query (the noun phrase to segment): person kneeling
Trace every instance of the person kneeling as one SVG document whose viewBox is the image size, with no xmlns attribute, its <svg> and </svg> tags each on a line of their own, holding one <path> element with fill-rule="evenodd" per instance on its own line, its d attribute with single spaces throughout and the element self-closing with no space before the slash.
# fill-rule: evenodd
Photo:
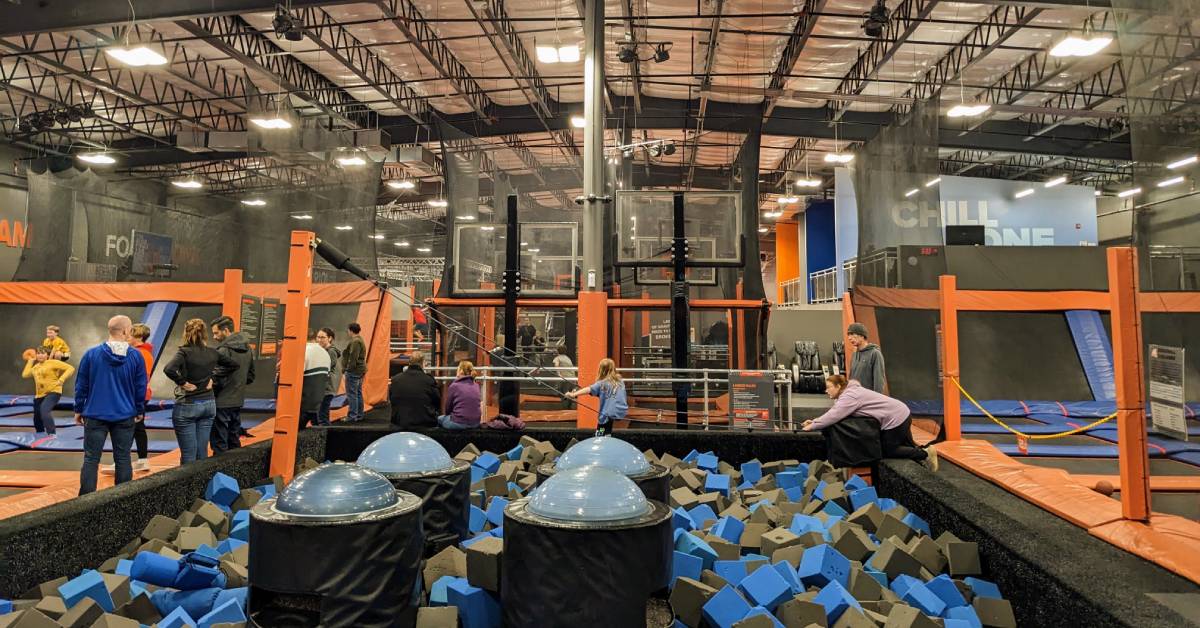
<svg viewBox="0 0 1200 628">
<path fill-rule="evenodd" d="M 445 429 L 457 430 L 478 428 L 481 420 L 481 395 L 480 390 L 474 379 L 476 374 L 473 364 L 469 361 L 464 360 L 459 363 L 457 370 L 457 376 L 447 389 L 445 404 L 446 414 L 438 416 L 438 424 Z"/>
<path fill-rule="evenodd" d="M 848 443 L 839 441 L 852 438 L 846 431 L 839 429 L 845 418 L 865 418 L 875 420 L 879 425 L 878 444 L 881 458 L 911 459 L 936 472 L 938 465 L 936 450 L 931 446 L 919 448 L 913 440 L 911 431 L 912 423 L 909 409 L 903 402 L 865 388 L 856 380 L 847 380 L 843 375 L 834 375 L 826 378 L 826 394 L 836 402 L 827 412 L 815 419 L 805 421 L 802 427 L 804 431 L 823 430 L 831 451 L 852 451 L 873 450 L 874 443 Z"/>
</svg>

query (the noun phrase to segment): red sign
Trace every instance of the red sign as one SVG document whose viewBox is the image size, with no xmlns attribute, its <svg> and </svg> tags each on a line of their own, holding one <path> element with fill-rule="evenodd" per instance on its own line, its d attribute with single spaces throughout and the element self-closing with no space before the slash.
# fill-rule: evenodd
<svg viewBox="0 0 1200 628">
<path fill-rule="evenodd" d="M 1018 451 L 1023 455 L 1028 455 L 1029 438 L 1022 436 L 1018 436 L 1017 441 Z"/>
</svg>

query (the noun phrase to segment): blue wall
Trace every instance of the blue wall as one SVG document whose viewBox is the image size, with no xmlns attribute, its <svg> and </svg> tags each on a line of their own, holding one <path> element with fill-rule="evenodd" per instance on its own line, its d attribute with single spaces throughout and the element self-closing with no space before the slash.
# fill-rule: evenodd
<svg viewBox="0 0 1200 628">
<path fill-rule="evenodd" d="M 835 221 L 834 202 L 830 200 L 823 200 L 810 203 L 805 212 L 805 236 L 806 272 L 811 273 L 832 267 L 837 263 L 835 229 Z M 812 287 L 810 283 L 808 294 L 812 296 Z"/>
</svg>

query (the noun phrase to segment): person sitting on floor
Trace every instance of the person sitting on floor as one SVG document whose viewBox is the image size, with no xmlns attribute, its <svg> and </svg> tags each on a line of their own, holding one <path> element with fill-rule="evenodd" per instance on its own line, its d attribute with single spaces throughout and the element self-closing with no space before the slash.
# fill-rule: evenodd
<svg viewBox="0 0 1200 628">
<path fill-rule="evenodd" d="M 389 399 L 391 406 L 391 425 L 403 428 L 430 426 L 436 426 L 441 406 L 441 397 L 439 388 L 434 378 L 424 371 L 424 354 L 420 351 L 413 351 L 410 355 L 407 367 L 390 380 Z"/>
<path fill-rule="evenodd" d="M 481 395 L 479 387 L 475 381 L 476 372 L 472 363 L 465 360 L 458 364 L 456 379 L 448 386 L 445 402 L 445 414 L 438 417 L 438 423 L 442 428 L 453 430 L 471 429 L 479 427 L 481 416 Z"/>
<path fill-rule="evenodd" d="M 911 431 L 912 423 L 909 409 L 903 402 L 865 388 L 856 380 L 848 380 L 842 375 L 832 375 L 826 379 L 826 392 L 835 402 L 831 408 L 818 418 L 805 421 L 802 426 L 803 431 L 822 430 L 828 441 L 830 449 L 855 450 L 854 443 L 837 442 L 843 439 L 853 438 L 838 428 L 845 418 L 852 417 L 864 417 L 878 421 L 880 429 L 878 443 L 882 458 L 910 459 L 918 462 L 935 472 L 938 467 L 937 453 L 933 446 L 918 447 L 913 440 Z M 862 448 L 872 449 L 871 443 Z"/>
</svg>

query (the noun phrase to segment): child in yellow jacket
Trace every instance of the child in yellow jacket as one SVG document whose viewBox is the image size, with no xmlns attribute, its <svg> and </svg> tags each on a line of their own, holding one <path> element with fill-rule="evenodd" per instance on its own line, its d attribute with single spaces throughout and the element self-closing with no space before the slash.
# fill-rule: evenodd
<svg viewBox="0 0 1200 628">
<path fill-rule="evenodd" d="M 48 349 L 50 358 L 65 361 L 70 358 L 70 349 L 67 343 L 61 336 L 61 331 L 59 327 L 55 325 L 50 325 L 46 327 L 46 336 L 42 342 L 42 346 Z"/>
<path fill-rule="evenodd" d="M 61 398 L 64 383 L 75 371 L 74 367 L 60 360 L 52 359 L 50 349 L 44 345 L 36 348 L 34 358 L 28 360 L 21 377 L 35 379 L 35 395 L 33 417 L 35 431 L 54 435 L 56 431 L 52 410 Z"/>
</svg>

